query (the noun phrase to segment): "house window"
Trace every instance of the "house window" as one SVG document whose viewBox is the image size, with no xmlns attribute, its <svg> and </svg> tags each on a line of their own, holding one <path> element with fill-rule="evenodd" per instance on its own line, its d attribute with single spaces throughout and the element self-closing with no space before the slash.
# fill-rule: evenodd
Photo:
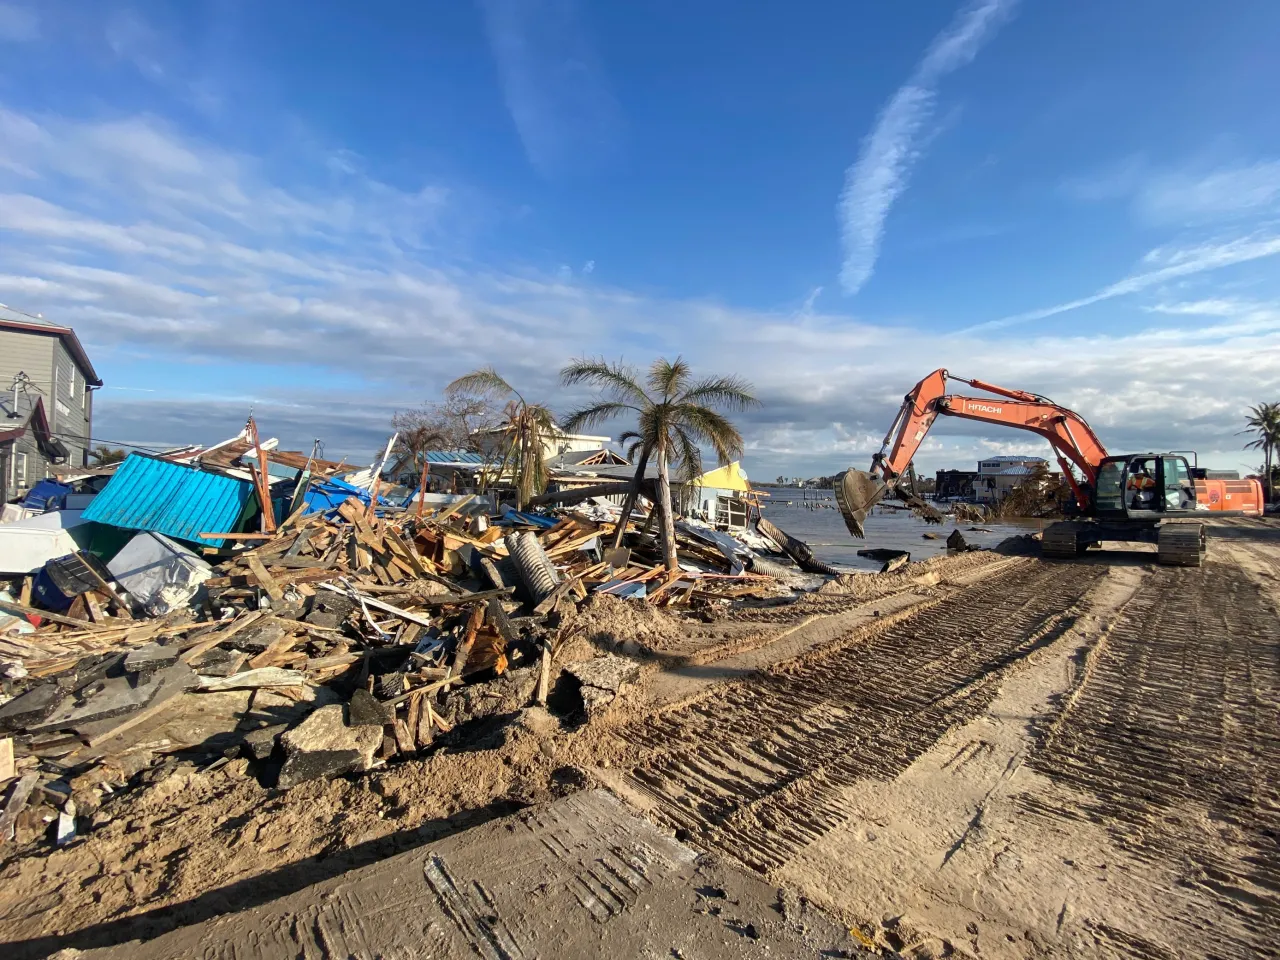
<svg viewBox="0 0 1280 960">
<path fill-rule="evenodd" d="M 12 482 L 15 489 L 25 489 L 27 486 L 27 454 L 23 452 L 15 452 L 12 457 Z"/>
</svg>

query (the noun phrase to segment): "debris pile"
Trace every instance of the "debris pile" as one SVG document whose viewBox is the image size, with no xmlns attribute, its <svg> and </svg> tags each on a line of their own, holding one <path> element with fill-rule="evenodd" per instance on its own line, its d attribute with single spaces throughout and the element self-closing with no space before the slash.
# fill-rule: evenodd
<svg viewBox="0 0 1280 960">
<path fill-rule="evenodd" d="M 380 479 L 361 487 L 340 478 L 337 466 L 290 453 L 291 475 L 277 478 L 257 440 L 198 462 L 133 455 L 106 474 L 107 481 L 83 510 L 66 510 L 16 561 L 5 546 L 48 515 L 35 515 L 1 527 L 0 632 L 0 841 L 46 836 L 61 845 L 92 828 L 104 798 L 139 785 L 155 768 L 187 761 L 202 770 L 249 761 L 265 785 L 286 789 L 307 780 L 358 772 L 430 750 L 467 721 L 536 703 L 545 705 L 562 669 L 581 692 L 581 711 L 592 720 L 634 679 L 646 649 L 619 642 L 597 660 L 602 644 L 555 645 L 580 608 L 614 605 L 657 615 L 657 608 L 720 605 L 787 592 L 742 541 L 695 522 L 678 522 L 679 568 L 667 570 L 655 532 L 637 518 L 618 537 L 619 516 L 601 504 L 537 514 L 494 508 L 485 496 L 397 497 L 380 494 Z"/>
</svg>

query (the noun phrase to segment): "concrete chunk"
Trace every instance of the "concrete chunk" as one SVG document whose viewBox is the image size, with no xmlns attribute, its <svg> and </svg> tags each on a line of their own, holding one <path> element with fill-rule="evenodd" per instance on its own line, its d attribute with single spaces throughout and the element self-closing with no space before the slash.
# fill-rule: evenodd
<svg viewBox="0 0 1280 960">
<path fill-rule="evenodd" d="M 163 646 L 157 643 L 151 643 L 129 651 L 124 660 L 124 667 L 126 671 L 144 676 L 148 676 L 177 662 L 180 652 L 177 646 Z"/>
<path fill-rule="evenodd" d="M 147 707 L 163 687 L 168 697 L 194 685 L 194 675 L 185 664 L 177 663 L 143 680 L 128 676 L 107 679 L 93 684 L 81 691 L 82 698 L 79 702 L 69 700 L 39 724 L 27 727 L 28 732 L 38 733 L 62 729 L 76 729 L 121 717 Z"/>
<path fill-rule="evenodd" d="M 599 714 L 611 704 L 623 686 L 636 680 L 640 671 L 639 664 L 625 657 L 610 654 L 570 665 L 564 669 L 581 683 L 581 693 L 589 720 Z"/>
<path fill-rule="evenodd" d="M 274 750 L 277 740 L 287 729 L 287 724 L 276 724 L 254 730 L 245 735 L 243 742 L 244 749 L 251 758 L 258 760 L 263 760 L 270 756 Z"/>
<path fill-rule="evenodd" d="M 341 705 L 331 705 L 316 710 L 298 726 L 282 735 L 281 740 L 287 755 L 278 783 L 280 788 L 287 788 L 306 781 L 323 777 L 327 778 L 368 769 L 382 741 L 382 728 L 378 726 L 348 727 L 345 722 L 345 708 Z"/>
<path fill-rule="evenodd" d="M 24 730 L 48 717 L 64 700 L 64 694 L 55 683 L 47 683 L 32 688 L 0 707 L 0 731 L 15 731 Z"/>
<path fill-rule="evenodd" d="M 352 695 L 349 706 L 348 719 L 351 726 L 381 726 L 394 722 L 394 710 L 380 702 L 364 688 L 357 688 Z"/>
<path fill-rule="evenodd" d="M 262 653 L 275 642 L 283 637 L 285 633 L 284 627 L 272 620 L 268 619 L 245 629 L 226 641 L 226 645 L 252 654 Z"/>
</svg>

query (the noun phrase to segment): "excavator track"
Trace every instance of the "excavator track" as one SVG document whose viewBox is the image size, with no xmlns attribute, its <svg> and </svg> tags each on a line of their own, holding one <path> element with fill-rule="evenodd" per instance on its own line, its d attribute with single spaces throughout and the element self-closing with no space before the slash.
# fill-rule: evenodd
<svg viewBox="0 0 1280 960">
<path fill-rule="evenodd" d="M 1201 567 L 1207 548 L 1205 524 L 1194 522 L 1171 522 L 1162 524 L 1158 530 L 1158 560 L 1161 565 Z"/>
<path fill-rule="evenodd" d="M 946 599 L 871 636 L 855 635 L 820 652 L 726 685 L 712 695 L 624 728 L 622 735 L 640 754 L 625 773 L 627 786 L 645 799 L 659 818 L 762 872 L 781 866 L 798 850 L 848 819 L 842 786 L 867 778 L 891 780 L 949 729 L 978 715 L 997 694 L 1004 671 L 1063 634 L 1074 623 L 1082 597 L 1105 573 L 1104 569 L 1025 564 Z"/>
<path fill-rule="evenodd" d="M 1081 524 L 1071 521 L 1061 521 L 1051 525 L 1044 531 L 1042 541 L 1042 556 L 1046 558 L 1065 559 L 1072 559 L 1080 554 L 1079 535 Z"/>
</svg>

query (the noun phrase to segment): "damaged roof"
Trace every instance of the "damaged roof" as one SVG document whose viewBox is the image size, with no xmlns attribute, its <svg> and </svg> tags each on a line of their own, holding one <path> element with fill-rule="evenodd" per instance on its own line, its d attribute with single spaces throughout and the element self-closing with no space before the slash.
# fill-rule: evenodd
<svg viewBox="0 0 1280 960">
<path fill-rule="evenodd" d="M 31 316 L 0 305 L 0 329 L 5 329 L 57 336 L 80 368 L 88 385 L 98 387 L 103 385 L 76 334 L 72 328 L 53 324 L 40 317 Z"/>
</svg>

